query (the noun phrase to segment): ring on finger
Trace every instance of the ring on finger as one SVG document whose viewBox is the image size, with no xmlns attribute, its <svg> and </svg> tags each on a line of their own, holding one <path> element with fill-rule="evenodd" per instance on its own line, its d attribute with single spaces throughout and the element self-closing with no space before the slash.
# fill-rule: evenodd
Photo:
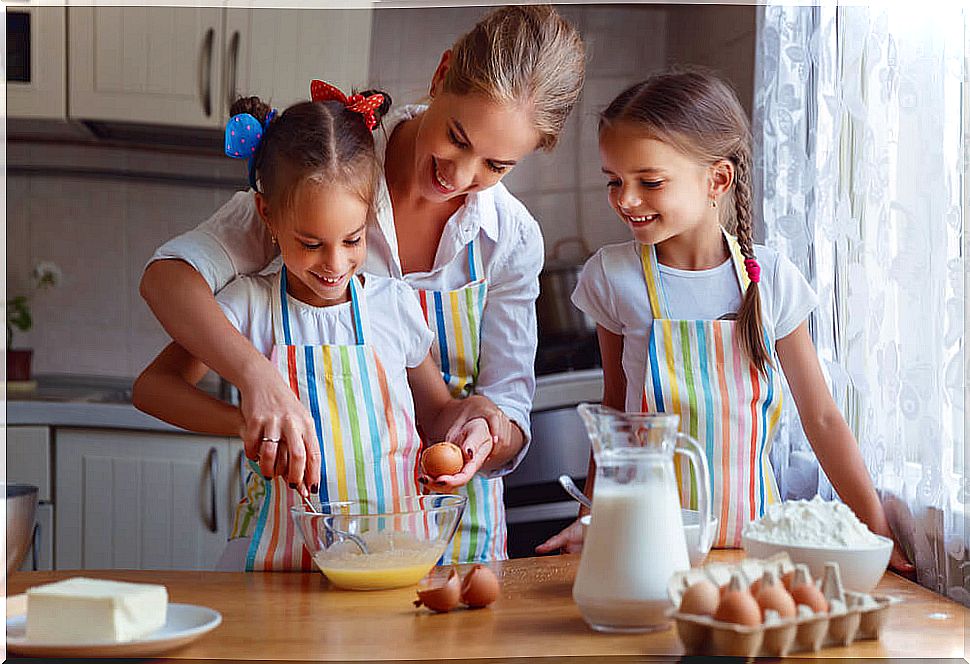
<svg viewBox="0 0 970 664">
<path fill-rule="evenodd" d="M 260 442 L 264 442 L 279 443 L 281 439 L 279 438 L 262 437 Z"/>
</svg>

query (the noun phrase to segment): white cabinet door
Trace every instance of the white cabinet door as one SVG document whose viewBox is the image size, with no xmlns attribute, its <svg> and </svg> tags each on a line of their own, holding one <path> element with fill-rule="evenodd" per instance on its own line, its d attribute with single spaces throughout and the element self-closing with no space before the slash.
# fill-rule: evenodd
<svg viewBox="0 0 970 664">
<path fill-rule="evenodd" d="M 7 37 L 8 54 L 13 50 L 18 62 L 8 62 L 8 75 L 6 87 L 8 117 L 59 119 L 64 120 L 67 112 L 66 43 L 66 7 L 13 6 L 8 4 L 6 10 L 8 29 Z M 14 33 L 10 30 L 11 23 L 20 25 Z"/>
<path fill-rule="evenodd" d="M 49 503 L 41 503 L 37 508 L 35 515 L 35 527 L 33 533 L 33 541 L 27 552 L 20 568 L 21 571 L 46 571 L 54 569 L 53 565 L 54 537 L 54 507 Z"/>
<path fill-rule="evenodd" d="M 224 8 L 125 6 L 72 7 L 69 16 L 70 116 L 79 119 L 109 120 L 203 127 L 220 127 L 225 121 L 221 103 Z"/>
<path fill-rule="evenodd" d="M 308 99 L 310 79 L 317 78 L 324 79 L 349 94 L 353 87 L 363 88 L 368 81 L 372 9 L 228 9 L 227 14 L 226 43 L 226 85 L 224 97 L 227 107 L 235 97 L 255 95 L 281 109 L 297 101 Z"/>
<path fill-rule="evenodd" d="M 229 526 L 226 485 L 229 472 L 229 441 L 225 438 L 191 435 L 103 430 L 57 429 L 55 471 L 57 503 L 55 560 L 58 568 L 212 569 L 225 545 Z"/>
<path fill-rule="evenodd" d="M 7 465 L 6 476 L 9 482 L 36 486 L 38 490 L 38 502 L 52 502 L 51 461 L 51 439 L 50 428 L 43 426 L 11 426 L 6 428 L 6 461 Z"/>
</svg>

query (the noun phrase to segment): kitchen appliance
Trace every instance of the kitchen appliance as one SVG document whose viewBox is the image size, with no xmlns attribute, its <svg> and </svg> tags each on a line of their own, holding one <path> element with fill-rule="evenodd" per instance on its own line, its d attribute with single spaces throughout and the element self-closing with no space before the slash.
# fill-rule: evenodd
<svg viewBox="0 0 970 664">
<path fill-rule="evenodd" d="M 578 237 L 567 237 L 556 242 L 551 252 L 551 258 L 547 260 L 539 277 L 540 292 L 536 304 L 538 328 L 540 343 L 564 340 L 581 339 L 595 333 L 596 324 L 593 319 L 573 305 L 570 298 L 578 280 L 579 275 L 590 253 L 584 241 Z M 565 253 L 563 248 L 572 245 L 578 247 L 582 252 L 572 258 L 564 258 Z"/>
<path fill-rule="evenodd" d="M 6 484 L 6 575 L 17 569 L 26 553 L 32 544 L 35 532 L 35 513 L 38 501 L 38 487 L 22 484 Z"/>
<path fill-rule="evenodd" d="M 690 566 L 680 509 L 680 503 L 673 461 L 675 454 L 684 455 L 693 467 L 697 480 L 701 549 L 710 546 L 709 489 L 706 457 L 697 440 L 677 431 L 680 416 L 672 414 L 625 413 L 600 405 L 582 404 L 577 408 L 588 432 L 597 466 L 591 518 L 573 588 L 573 596 L 585 621 L 595 630 L 613 632 L 642 632 L 665 628 L 669 622 L 667 613 L 671 606 L 666 586 L 673 573 L 687 570 Z"/>
</svg>

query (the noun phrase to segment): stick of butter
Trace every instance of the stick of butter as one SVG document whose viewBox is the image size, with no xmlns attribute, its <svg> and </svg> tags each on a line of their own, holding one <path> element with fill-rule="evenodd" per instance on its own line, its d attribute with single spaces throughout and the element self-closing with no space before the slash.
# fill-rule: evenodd
<svg viewBox="0 0 970 664">
<path fill-rule="evenodd" d="M 27 592 L 27 641 L 34 643 L 80 644 L 123 642 L 138 639 L 155 631 L 165 624 L 168 600 L 167 589 L 161 585 L 132 583 L 77 577 L 31 588 Z"/>
</svg>

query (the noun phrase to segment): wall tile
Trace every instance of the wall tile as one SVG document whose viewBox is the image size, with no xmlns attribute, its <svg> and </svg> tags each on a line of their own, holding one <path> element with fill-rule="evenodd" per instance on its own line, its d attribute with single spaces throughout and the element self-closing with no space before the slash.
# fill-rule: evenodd
<svg viewBox="0 0 970 664">
<path fill-rule="evenodd" d="M 573 191 L 550 193 L 529 193 L 519 198 L 528 208 L 539 224 L 542 230 L 547 257 L 551 253 L 557 242 L 563 238 L 579 236 L 580 230 L 576 195 Z"/>
<path fill-rule="evenodd" d="M 580 194 L 581 226 L 582 235 L 592 251 L 607 244 L 627 241 L 633 236 L 618 218 L 610 206 L 604 189 L 584 189 Z"/>
</svg>

